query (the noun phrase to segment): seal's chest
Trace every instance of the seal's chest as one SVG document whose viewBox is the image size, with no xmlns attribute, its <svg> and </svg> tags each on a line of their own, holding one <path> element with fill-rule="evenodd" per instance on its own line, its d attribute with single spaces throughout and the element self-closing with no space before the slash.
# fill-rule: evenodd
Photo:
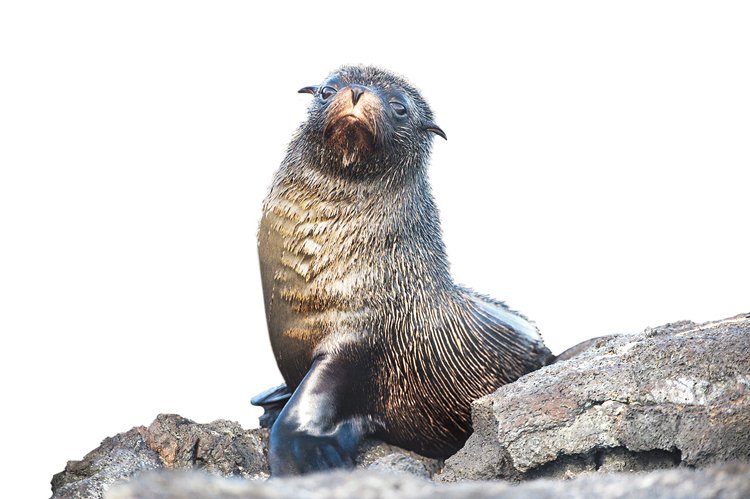
<svg viewBox="0 0 750 499">
<path fill-rule="evenodd" d="M 285 195 L 273 194 L 267 199 L 259 233 L 259 251 L 264 291 L 266 298 L 267 313 L 276 313 L 288 318 L 281 327 L 288 327 L 290 323 L 309 325 L 313 322 L 330 321 L 332 311 L 345 312 L 357 307 L 362 298 L 356 296 L 361 276 L 367 272 L 360 272 L 352 248 L 357 239 L 353 230 L 357 223 L 352 223 L 351 217 L 342 216 L 346 210 L 343 204 L 297 196 L 293 190 Z M 276 322 L 277 318 L 269 316 L 269 322 Z"/>
<path fill-rule="evenodd" d="M 266 201 L 258 235 L 260 264 L 267 320 L 273 348 L 283 367 L 285 379 L 294 380 L 309 367 L 310 356 L 315 347 L 332 332 L 348 330 L 362 316 L 363 300 L 361 289 L 362 276 L 368 274 L 357 269 L 351 249 L 356 238 L 352 236 L 352 223 L 342 223 L 341 210 L 331 203 L 304 201 L 272 193 Z"/>
<path fill-rule="evenodd" d="M 262 257 L 261 265 L 271 265 L 274 269 L 274 280 L 280 283 L 301 280 L 308 283 L 321 273 L 330 262 L 330 248 L 327 253 L 324 248 L 329 246 L 335 224 L 335 212 L 317 203 L 295 202 L 282 197 L 269 199 L 261 224 L 259 239 L 260 248 L 265 244 L 269 247 L 267 252 L 261 251 Z"/>
</svg>

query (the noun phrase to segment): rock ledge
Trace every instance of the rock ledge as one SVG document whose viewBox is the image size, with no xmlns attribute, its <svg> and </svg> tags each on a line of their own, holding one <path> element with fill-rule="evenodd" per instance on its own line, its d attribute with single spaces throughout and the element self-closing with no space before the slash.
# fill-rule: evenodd
<svg viewBox="0 0 750 499">
<path fill-rule="evenodd" d="M 268 429 L 245 430 L 236 423 L 222 420 L 202 425 L 177 415 L 159 415 L 149 427 L 141 426 L 109 438 L 80 461 L 72 461 L 52 479 L 53 498 L 129 498 L 352 497 L 572 497 L 654 497 L 659 498 L 750 497 L 750 313 L 701 325 L 685 321 L 647 330 L 639 334 L 601 338 L 580 355 L 534 372 L 476 401 L 472 407 L 474 432 L 462 450 L 443 463 L 380 442 L 368 442 L 362 449 L 355 472 L 339 472 L 295 478 L 268 480 L 267 445 Z"/>
<path fill-rule="evenodd" d="M 750 460 L 750 315 L 743 315 L 701 325 L 686 321 L 647 330 L 639 334 L 608 337 L 575 358 L 540 369 L 476 401 L 472 406 L 473 434 L 459 452 L 447 460 L 443 471 L 436 479 L 443 481 L 502 478 L 513 481 L 542 477 L 567 478 L 586 472 L 641 471 L 680 466 L 701 467 L 733 460 Z"/>
</svg>

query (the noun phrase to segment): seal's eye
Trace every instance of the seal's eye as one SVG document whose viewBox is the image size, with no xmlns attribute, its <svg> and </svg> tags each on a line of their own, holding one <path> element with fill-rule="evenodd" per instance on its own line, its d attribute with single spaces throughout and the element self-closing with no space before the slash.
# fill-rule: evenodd
<svg viewBox="0 0 750 499">
<path fill-rule="evenodd" d="M 405 106 L 401 103 L 397 101 L 391 101 L 390 104 L 391 107 L 397 115 L 402 116 L 406 115 L 407 111 Z"/>
<path fill-rule="evenodd" d="M 325 86 L 321 89 L 320 94 L 322 99 L 325 100 L 329 99 L 333 95 L 338 91 L 334 88 L 329 86 Z"/>
</svg>

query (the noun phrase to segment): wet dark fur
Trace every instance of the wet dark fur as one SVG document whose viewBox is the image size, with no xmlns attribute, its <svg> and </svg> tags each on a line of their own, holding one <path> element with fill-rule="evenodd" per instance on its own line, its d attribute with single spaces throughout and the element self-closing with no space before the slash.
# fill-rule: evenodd
<svg viewBox="0 0 750 499">
<path fill-rule="evenodd" d="M 344 92 L 349 84 L 363 85 L 382 98 L 381 109 L 371 108 L 369 127 L 361 127 L 355 135 L 342 135 L 335 144 L 324 136 L 332 104 L 315 95 L 306 120 L 296 132 L 266 200 L 259 233 L 259 249 L 269 331 L 277 363 L 291 392 L 298 387 L 316 358 L 336 359 L 325 373 L 342 382 L 335 396 L 335 418 L 351 422 L 357 430 L 430 457 L 446 457 L 460 448 L 470 433 L 470 402 L 546 364 L 553 358 L 531 324 L 501 303 L 453 283 L 441 235 L 440 222 L 426 174 L 433 136 L 429 129 L 434 124 L 431 110 L 417 91 L 402 78 L 374 67 L 345 67 L 332 74 Z M 409 111 L 406 119 L 397 119 L 380 93 L 394 87 L 401 89 Z M 343 156 L 347 143 L 357 148 L 350 159 Z M 502 269 L 492 264 L 492 269 L 501 280 Z M 471 171 L 480 180 L 482 171 Z"/>
</svg>

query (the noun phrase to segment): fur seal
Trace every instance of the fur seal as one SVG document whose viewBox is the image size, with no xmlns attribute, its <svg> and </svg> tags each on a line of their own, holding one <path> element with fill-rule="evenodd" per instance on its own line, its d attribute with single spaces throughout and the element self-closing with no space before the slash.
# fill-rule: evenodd
<svg viewBox="0 0 750 499">
<path fill-rule="evenodd" d="M 362 438 L 371 436 L 430 457 L 447 457 L 459 449 L 471 433 L 470 402 L 552 361 L 553 357 L 532 322 L 497 301 L 456 284 L 451 278 L 436 208 L 426 174 L 434 134 L 446 138 L 419 92 L 401 77 L 373 66 L 345 66 L 330 74 L 321 85 L 300 89 L 314 97 L 306 120 L 295 133 L 265 201 L 258 236 L 261 275 L 270 341 L 285 384 L 253 399 L 255 405 L 283 407 L 270 432 L 269 458 L 273 476 L 351 466 Z"/>
</svg>

